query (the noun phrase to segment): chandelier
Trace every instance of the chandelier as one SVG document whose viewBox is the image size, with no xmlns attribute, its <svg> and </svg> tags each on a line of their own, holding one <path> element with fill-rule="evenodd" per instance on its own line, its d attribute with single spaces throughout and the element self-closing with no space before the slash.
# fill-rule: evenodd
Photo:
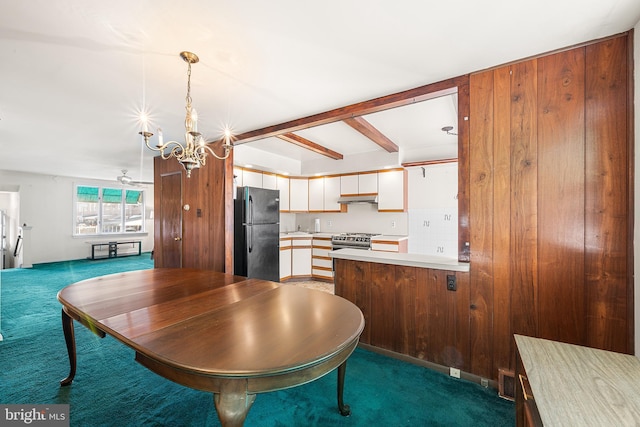
<svg viewBox="0 0 640 427">
<path fill-rule="evenodd" d="M 143 138 L 146 145 L 149 149 L 160 152 L 160 156 L 165 160 L 174 157 L 185 169 L 187 178 L 191 176 L 191 171 L 205 165 L 208 153 L 220 160 L 227 159 L 233 146 L 230 141 L 230 131 L 227 129 L 225 133 L 224 141 L 222 145 L 224 152 L 222 156 L 217 155 L 210 146 L 206 145 L 201 133 L 197 131 L 197 114 L 195 110 L 192 106 L 192 99 L 190 94 L 191 88 L 191 64 L 197 63 L 199 60 L 198 56 L 193 53 L 184 51 L 180 53 L 181 58 L 188 64 L 187 81 L 186 109 L 185 128 L 185 143 L 174 141 L 163 142 L 162 130 L 158 128 L 158 144 L 154 147 L 150 146 L 149 139 L 154 135 L 147 130 L 147 125 L 145 120 L 144 126 L 144 130 L 139 133 Z"/>
</svg>

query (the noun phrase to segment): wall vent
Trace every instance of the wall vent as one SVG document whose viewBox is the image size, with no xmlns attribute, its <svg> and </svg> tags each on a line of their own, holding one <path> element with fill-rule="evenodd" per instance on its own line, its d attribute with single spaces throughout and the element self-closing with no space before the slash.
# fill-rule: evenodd
<svg viewBox="0 0 640 427">
<path fill-rule="evenodd" d="M 515 401 L 515 375 L 514 371 L 509 370 L 500 368 L 498 370 L 499 374 L 498 381 L 499 396 L 503 398 L 511 401 Z"/>
</svg>

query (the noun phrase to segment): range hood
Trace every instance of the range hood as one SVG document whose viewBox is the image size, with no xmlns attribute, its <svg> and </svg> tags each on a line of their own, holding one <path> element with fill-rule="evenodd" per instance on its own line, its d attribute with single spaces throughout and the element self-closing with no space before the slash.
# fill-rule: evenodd
<svg viewBox="0 0 640 427">
<path fill-rule="evenodd" d="M 342 196 L 338 199 L 338 203 L 343 204 L 365 203 L 376 204 L 378 203 L 378 195 L 353 195 L 351 196 Z"/>
</svg>

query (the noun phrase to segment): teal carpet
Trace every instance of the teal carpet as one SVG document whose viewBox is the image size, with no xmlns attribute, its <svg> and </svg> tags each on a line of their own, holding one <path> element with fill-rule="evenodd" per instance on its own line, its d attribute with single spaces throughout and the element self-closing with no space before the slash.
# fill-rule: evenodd
<svg viewBox="0 0 640 427">
<path fill-rule="evenodd" d="M 70 404 L 71 426 L 219 426 L 211 395 L 175 384 L 149 371 L 134 361 L 134 352 L 110 337 L 101 339 L 76 323 L 78 370 L 72 386 L 61 388 L 58 381 L 67 375 L 69 367 L 60 320 L 60 305 L 56 299 L 57 292 L 66 285 L 88 278 L 117 272 L 153 268 L 148 254 L 113 260 L 93 261 L 84 260 L 35 265 L 33 269 L 4 270 L 0 275 L 1 305 L 1 331 L 5 339 L 0 344 L 0 404 Z M 500 399 L 493 390 L 358 348 L 348 361 L 345 389 L 345 402 L 351 406 L 352 416 L 342 418 L 336 409 L 336 371 L 309 384 L 291 389 L 258 395 L 245 422 L 247 426 L 513 426 L 515 422 L 513 403 Z"/>
</svg>

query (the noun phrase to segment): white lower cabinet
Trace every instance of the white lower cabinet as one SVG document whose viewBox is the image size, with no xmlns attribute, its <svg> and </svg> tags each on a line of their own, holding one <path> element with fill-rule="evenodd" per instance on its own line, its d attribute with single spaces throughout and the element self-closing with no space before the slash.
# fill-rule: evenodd
<svg viewBox="0 0 640 427">
<path fill-rule="evenodd" d="M 291 278 L 300 277 L 311 277 L 312 273 L 312 239 L 310 235 L 307 237 L 282 237 L 280 240 L 280 280 L 284 281 Z"/>
<path fill-rule="evenodd" d="M 309 247 L 295 247 L 295 245 L 292 249 L 292 276 L 311 276 L 311 255 L 312 249 Z"/>
<path fill-rule="evenodd" d="M 292 272 L 292 256 L 291 239 L 280 239 L 280 255 L 279 259 L 280 271 L 280 281 L 285 280 L 291 278 Z"/>
</svg>

